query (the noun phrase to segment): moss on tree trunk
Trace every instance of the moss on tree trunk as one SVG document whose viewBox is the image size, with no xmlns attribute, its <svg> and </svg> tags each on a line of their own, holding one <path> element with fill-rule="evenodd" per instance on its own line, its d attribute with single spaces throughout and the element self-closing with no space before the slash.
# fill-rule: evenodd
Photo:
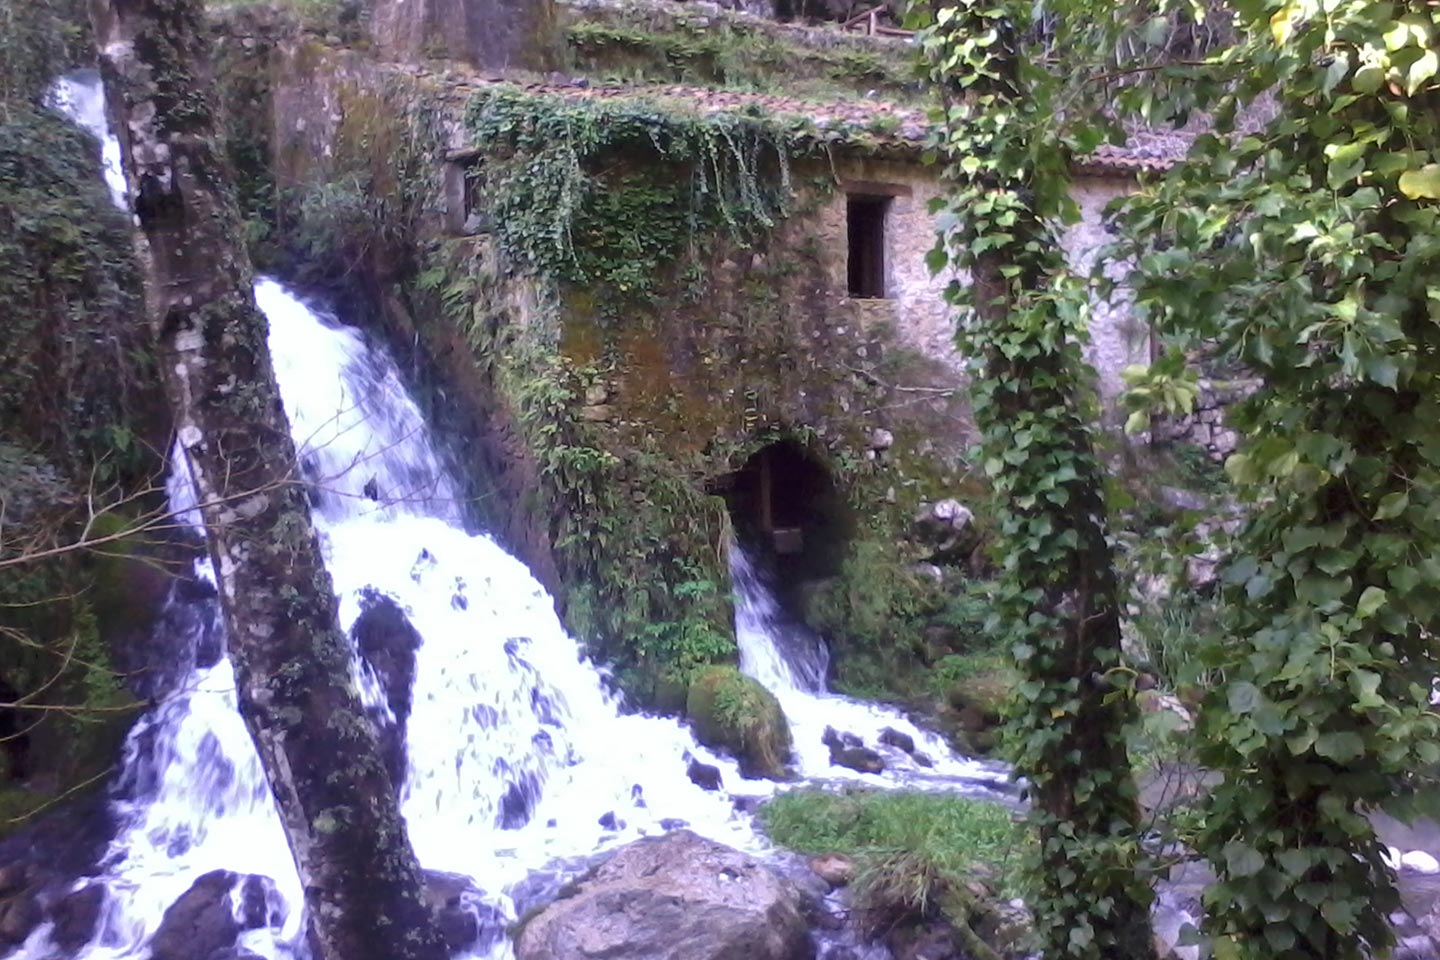
<svg viewBox="0 0 1440 960">
<path fill-rule="evenodd" d="M 337 627 L 334 595 L 298 480 L 296 457 L 266 344 L 266 322 L 253 301 L 251 266 L 240 239 L 240 219 L 217 132 L 199 0 L 92 0 L 92 13 L 109 97 L 116 113 L 142 240 L 149 317 L 179 430 L 201 501 L 235 668 L 239 706 L 267 773 L 305 892 L 313 947 L 324 960 L 393 960 L 442 957 L 445 951 L 422 894 L 420 874 L 371 725 L 362 712 L 352 680 L 350 647 Z"/>
</svg>

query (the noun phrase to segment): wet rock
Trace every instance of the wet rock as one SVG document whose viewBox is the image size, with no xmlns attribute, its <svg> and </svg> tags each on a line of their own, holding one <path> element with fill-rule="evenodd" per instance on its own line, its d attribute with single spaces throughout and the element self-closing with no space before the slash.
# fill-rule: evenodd
<svg viewBox="0 0 1440 960">
<path fill-rule="evenodd" d="M 979 537 L 974 525 L 972 512 L 956 500 L 949 498 L 923 505 L 914 518 L 911 529 L 912 538 L 922 547 L 929 562 L 943 565 L 960 563 L 967 559 L 979 542 Z"/>
<path fill-rule="evenodd" d="M 959 946 L 955 932 L 948 924 L 937 922 L 914 925 L 903 925 L 893 928 L 885 938 L 885 942 L 889 946 L 893 960 L 965 960 L 966 956 Z"/>
<path fill-rule="evenodd" d="M 723 784 L 721 772 L 718 767 L 692 759 L 687 768 L 687 775 L 691 782 L 708 791 L 716 791 L 722 789 Z"/>
<path fill-rule="evenodd" d="M 839 854 L 828 854 L 811 858 L 809 862 L 809 869 L 832 887 L 846 886 L 854 877 L 854 863 L 848 858 Z"/>
<path fill-rule="evenodd" d="M 223 870 L 216 870 L 199 877 L 190 888 L 166 910 L 151 946 L 153 960 L 196 960 L 233 947 L 241 929 L 233 915 L 229 895 L 238 879 L 236 874 Z"/>
<path fill-rule="evenodd" d="M 0 943 L 13 944 L 22 943 L 43 920 L 43 914 L 39 905 L 32 896 L 22 892 L 11 896 L 7 899 L 0 902 Z"/>
<path fill-rule="evenodd" d="M 508 786 L 506 791 L 502 796 L 496 823 L 501 829 L 518 829 L 529 822 L 539 798 L 541 789 L 538 779 L 532 774 L 525 773 Z"/>
<path fill-rule="evenodd" d="M 754 796 L 737 796 L 732 799 L 732 808 L 738 812 L 752 815 L 758 812 L 765 802 L 765 798 Z"/>
<path fill-rule="evenodd" d="M 507 923 L 504 912 L 488 900 L 484 893 L 466 876 L 425 869 L 423 876 L 425 897 L 434 915 L 442 937 L 450 950 L 485 953 L 504 937 Z"/>
<path fill-rule="evenodd" d="M 925 768 L 934 768 L 934 760 L 928 753 L 916 750 L 911 755 L 916 764 Z"/>
<path fill-rule="evenodd" d="M 688 826 L 688 821 L 678 818 L 662 818 L 659 822 L 660 828 L 666 831 L 670 831 L 682 829 Z"/>
<path fill-rule="evenodd" d="M 795 886 L 753 857 L 704 839 L 689 831 L 677 831 L 658 838 L 647 838 L 627 846 L 576 887 L 574 895 L 550 905 L 526 925 L 517 942 L 518 960 L 597 960 L 608 957 L 643 957 L 649 960 L 812 960 L 814 952 L 800 908 L 801 895 Z"/>
<path fill-rule="evenodd" d="M 67 953 L 74 953 L 94 938 L 100 914 L 106 895 L 105 887 L 98 883 L 92 883 L 68 894 L 57 902 L 52 911 L 54 926 L 51 936 L 56 945 Z"/>
<path fill-rule="evenodd" d="M 241 907 L 240 918 L 242 929 L 249 930 L 283 926 L 286 919 L 286 906 L 273 880 L 267 877 L 256 875 L 248 875 L 240 886 Z"/>
<path fill-rule="evenodd" d="M 832 764 L 848 768 L 862 773 L 873 774 L 879 774 L 885 770 L 885 764 L 883 758 L 875 750 L 865 747 L 847 747 L 842 749 L 831 751 L 830 758 Z"/>
<path fill-rule="evenodd" d="M 394 720 L 391 724 L 383 716 L 372 716 L 380 736 L 382 753 L 396 791 L 403 785 L 406 769 L 406 726 L 412 706 L 415 671 L 415 654 L 423 640 L 403 612 L 391 597 L 367 587 L 360 595 L 361 611 L 350 631 L 356 647 L 379 681 Z"/>
<path fill-rule="evenodd" d="M 0 896 L 8 895 L 22 888 L 26 882 L 26 866 L 22 863 L 10 863 L 0 866 Z"/>
<path fill-rule="evenodd" d="M 609 857 L 610 852 L 580 857 L 561 858 L 551 861 L 541 868 L 530 871 L 526 878 L 507 888 L 504 892 L 511 898 L 517 916 L 526 916 L 573 890 L 577 878 L 585 876 L 592 872 Z"/>
<path fill-rule="evenodd" d="M 782 708 L 773 694 L 751 678 L 728 666 L 715 666 L 702 671 L 690 684 L 686 711 L 697 740 L 708 747 L 732 752 L 738 760 L 742 777 L 779 779 L 784 777 L 791 750 L 791 732 Z"/>
<path fill-rule="evenodd" d="M 623 830 L 626 825 L 625 820 L 617 818 L 613 811 L 609 811 L 602 815 L 597 821 L 599 826 L 608 831 L 614 831 Z"/>
<path fill-rule="evenodd" d="M 890 727 L 884 727 L 881 732 L 878 739 L 881 744 L 892 746 L 912 756 L 915 752 L 915 744 L 913 738 L 909 735 Z"/>
</svg>

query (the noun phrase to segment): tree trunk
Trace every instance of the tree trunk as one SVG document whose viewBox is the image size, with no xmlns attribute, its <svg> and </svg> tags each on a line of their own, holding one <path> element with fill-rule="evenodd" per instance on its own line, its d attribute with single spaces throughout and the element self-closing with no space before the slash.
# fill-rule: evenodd
<svg viewBox="0 0 1440 960">
<path fill-rule="evenodd" d="M 1084 364 L 1079 347 L 1082 286 L 1070 279 L 1050 224 L 1066 185 L 1062 161 L 1032 155 L 1032 145 L 1050 118 L 1026 95 L 1020 65 L 1025 54 L 1014 24 L 1023 21 L 1026 0 L 933 0 L 934 25 L 921 33 L 945 107 L 947 173 L 957 188 L 947 207 L 958 223 L 944 241 L 948 262 L 971 272 L 971 285 L 952 285 L 952 298 L 967 308 L 957 337 L 971 362 L 973 399 L 987 471 L 996 486 L 1004 568 L 999 604 L 1024 680 L 1014 734 L 1018 770 L 1031 781 L 1032 821 L 1039 841 L 1032 873 L 1037 930 L 1047 958 L 1154 958 L 1137 796 L 1124 733 L 1136 710 L 1122 683 L 1113 683 L 1122 665 L 1119 588 L 1106 528 L 1104 480 L 1083 408 Z"/>
<path fill-rule="evenodd" d="M 446 955 L 422 894 L 420 874 L 371 725 L 362 712 L 352 680 L 351 649 L 336 625 L 336 603 L 311 520 L 266 343 L 267 323 L 253 301 L 251 264 L 240 240 L 240 221 L 218 136 L 200 0 L 90 0 L 108 96 L 115 113 L 138 221 L 149 316 L 178 427 L 200 498 L 235 670 L 239 706 L 269 779 L 305 893 L 312 945 L 321 960 L 430 960 Z"/>
</svg>

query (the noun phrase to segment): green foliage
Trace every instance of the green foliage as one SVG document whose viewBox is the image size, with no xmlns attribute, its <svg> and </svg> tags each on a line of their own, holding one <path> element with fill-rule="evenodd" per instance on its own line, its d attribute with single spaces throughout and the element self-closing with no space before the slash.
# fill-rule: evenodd
<svg viewBox="0 0 1440 960">
<path fill-rule="evenodd" d="M 1172 350 L 1151 365 L 1131 365 L 1121 372 L 1127 388 L 1124 398 L 1125 407 L 1131 411 L 1125 425 L 1126 432 L 1135 433 L 1148 429 L 1154 416 L 1182 417 L 1191 413 L 1200 392 L 1197 373 L 1187 366 L 1184 354 L 1177 350 Z"/>
<path fill-rule="evenodd" d="M 63 468 L 84 471 L 102 463 L 102 479 L 113 480 L 134 468 L 138 451 L 120 441 L 136 434 L 136 408 L 143 402 L 151 372 L 143 326 L 133 320 L 140 308 L 125 219 L 112 206 L 98 175 L 99 150 L 92 138 L 58 116 L 41 109 L 16 104 L 0 122 L 0 310 L 7 319 L 7 334 L 0 343 L 0 418 L 15 436 L 46 451 Z"/>
<path fill-rule="evenodd" d="M 1218 643 L 1220 611 L 1215 599 L 1184 592 L 1176 596 L 1168 596 L 1142 607 L 1131 623 L 1137 648 L 1137 666 L 1153 672 L 1161 688 L 1172 691 L 1187 691 L 1208 689 L 1221 680 L 1222 671 L 1206 665 L 1205 652 Z"/>
<path fill-rule="evenodd" d="M 674 270 L 720 233 L 741 247 L 750 246 L 786 214 L 790 191 L 790 140 L 786 130 L 760 118 L 738 114 L 693 115 L 669 106 L 638 99 L 578 100 L 501 90 L 478 93 L 471 103 L 466 122 L 473 141 L 486 144 L 492 155 L 476 169 L 489 202 L 489 212 L 504 250 L 517 261 L 560 283 L 588 286 L 612 310 L 653 296 Z M 626 152 L 634 153 L 641 162 L 626 165 Z"/>
<path fill-rule="evenodd" d="M 919 792 L 854 790 L 835 792 L 815 787 L 785 792 L 761 808 L 761 822 L 774 843 L 808 854 L 838 853 L 855 858 L 878 852 L 929 853 L 960 876 L 978 864 L 999 868 L 1013 862 L 1021 840 L 1010 812 L 998 805 L 945 794 Z"/>
<path fill-rule="evenodd" d="M 787 720 L 776 697 L 756 681 L 731 666 L 710 666 L 697 673 L 690 683 L 686 705 L 686 713 L 698 740 L 708 746 L 733 751 L 739 759 L 742 772 L 747 776 L 777 779 L 784 776 L 791 749 L 791 736 Z"/>
<path fill-rule="evenodd" d="M 794 36 L 766 25 L 755 26 L 734 22 L 723 14 L 694 21 L 673 13 L 665 23 L 640 23 L 588 21 L 573 24 L 565 30 L 577 71 L 589 75 L 615 75 L 644 82 L 677 82 L 780 92 L 795 95 L 853 93 L 857 87 L 878 88 L 897 98 L 915 92 L 906 62 L 880 45 L 855 40 L 830 46 L 798 42 Z"/>
<path fill-rule="evenodd" d="M 784 793 L 762 807 L 759 818 L 774 842 L 809 855 L 841 854 L 855 862 L 854 903 L 865 926 L 878 935 L 904 919 L 930 919 L 943 916 L 958 927 L 967 927 L 981 908 L 971 892 L 977 876 L 997 884 L 1002 897 L 1018 892 L 1012 872 L 1023 839 L 1007 809 L 993 804 L 942 794 L 849 790 L 838 792 L 810 788 Z"/>
<path fill-rule="evenodd" d="M 953 280 L 946 298 L 960 309 L 958 347 L 972 362 L 971 392 L 985 472 L 995 486 L 1002 572 L 996 597 L 997 621 L 1021 670 L 1008 738 L 1018 770 L 1032 782 L 1030 819 L 1039 836 L 1028 874 L 1039 939 L 1048 958 L 1152 957 L 1148 910 L 1151 892 L 1143 874 L 1136 791 L 1128 762 L 1126 728 L 1135 714 L 1121 661 L 1118 590 L 1105 521 L 1103 474 L 1092 448 L 1087 369 L 1081 357 L 1086 315 L 1083 285 L 1067 273 L 1053 223 L 1072 216 L 1062 139 L 1051 118 L 1059 85 L 1024 42 L 1033 6 L 1016 0 L 956 0 L 918 8 L 919 41 L 943 104 L 936 148 L 953 191 L 936 205 L 943 231 L 930 259 L 932 269 L 956 268 L 972 275 L 970 286 Z"/>
<path fill-rule="evenodd" d="M 68 69 L 94 61 L 86 0 L 48 0 L 44 4 L 31 0 L 0 0 L 0 120 L 7 120 L 13 107 L 37 106 L 55 78 Z"/>
<path fill-rule="evenodd" d="M 963 651 L 966 657 L 953 657 L 955 663 L 994 648 L 990 626 L 992 584 L 987 581 L 962 581 L 959 587 L 948 587 L 918 571 L 900 554 L 892 538 L 881 532 L 862 534 L 851 543 L 838 575 L 822 582 L 806 594 L 804 614 L 807 623 L 827 637 L 835 654 L 833 682 L 837 689 L 855 696 L 920 703 L 943 693 L 947 685 L 937 671 L 954 650 Z M 927 635 L 939 635 L 943 645 L 934 644 Z"/>
<path fill-rule="evenodd" d="M 1437 398 L 1440 316 L 1433 278 L 1440 253 L 1440 212 L 1430 187 L 1440 136 L 1436 9 L 1428 4 L 1325 0 L 1248 0 L 1235 3 L 1240 39 L 1209 62 L 1189 69 L 1183 97 L 1167 86 L 1149 92 L 1157 114 L 1173 114 L 1176 104 L 1205 106 L 1217 119 L 1216 133 L 1199 139 L 1188 162 L 1123 206 L 1120 223 L 1131 240 L 1119 253 L 1136 256 L 1136 299 L 1151 323 L 1170 336 L 1213 341 L 1223 358 L 1260 374 L 1264 387 L 1231 416 L 1245 443 L 1226 471 L 1253 511 L 1224 573 L 1224 638 L 1205 651 L 1201 662 L 1224 673 L 1203 705 L 1201 760 L 1225 775 L 1207 807 L 1197 842 L 1220 878 L 1206 894 L 1209 931 L 1233 957 L 1356 959 L 1385 952 L 1393 938 L 1387 916 L 1400 903 L 1364 810 L 1417 813 L 1440 758 L 1429 686 L 1437 671 L 1433 632 L 1440 611 Z M 1237 135 L 1235 115 L 1263 93 L 1279 101 L 1276 118 Z"/>
</svg>

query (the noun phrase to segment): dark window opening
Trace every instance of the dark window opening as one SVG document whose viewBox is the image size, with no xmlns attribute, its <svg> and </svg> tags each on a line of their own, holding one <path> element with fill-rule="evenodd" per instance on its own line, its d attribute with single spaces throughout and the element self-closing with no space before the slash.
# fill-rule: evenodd
<svg viewBox="0 0 1440 960">
<path fill-rule="evenodd" d="M 482 193 L 479 161 L 473 156 L 462 154 L 451 158 L 445 165 L 446 217 L 448 230 L 453 234 L 470 235 L 485 232 L 487 223 L 486 207 Z"/>
<path fill-rule="evenodd" d="M 848 254 L 848 286 L 850 297 L 878 299 L 886 297 L 885 228 L 891 197 L 850 195 L 847 206 Z"/>
</svg>

